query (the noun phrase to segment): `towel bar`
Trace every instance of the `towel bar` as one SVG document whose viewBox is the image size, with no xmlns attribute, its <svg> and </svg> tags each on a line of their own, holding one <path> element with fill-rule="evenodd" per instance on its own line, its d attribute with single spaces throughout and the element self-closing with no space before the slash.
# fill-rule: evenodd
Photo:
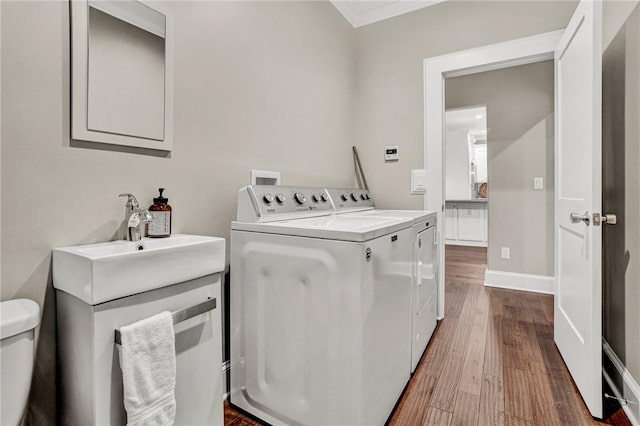
<svg viewBox="0 0 640 426">
<path fill-rule="evenodd" d="M 174 325 L 207 312 L 213 310 L 217 307 L 217 302 L 215 297 L 199 304 L 171 313 L 172 319 Z M 114 341 L 116 345 L 121 345 L 121 334 L 119 329 L 115 329 Z"/>
</svg>

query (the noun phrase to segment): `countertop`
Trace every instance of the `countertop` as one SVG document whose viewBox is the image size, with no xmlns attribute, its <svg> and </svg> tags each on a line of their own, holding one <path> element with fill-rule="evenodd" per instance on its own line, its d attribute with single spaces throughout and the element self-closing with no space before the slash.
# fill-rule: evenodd
<svg viewBox="0 0 640 426">
<path fill-rule="evenodd" d="M 488 201 L 489 200 L 485 198 L 485 199 L 480 198 L 478 199 L 474 199 L 460 200 L 456 199 L 452 200 L 448 199 L 447 198 L 446 203 L 487 203 Z"/>
</svg>

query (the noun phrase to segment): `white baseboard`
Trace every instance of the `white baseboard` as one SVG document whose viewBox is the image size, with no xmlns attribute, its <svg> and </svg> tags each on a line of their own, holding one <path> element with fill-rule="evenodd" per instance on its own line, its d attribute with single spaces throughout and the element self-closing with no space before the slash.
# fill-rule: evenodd
<svg viewBox="0 0 640 426">
<path fill-rule="evenodd" d="M 554 277 L 548 276 L 537 275 L 498 271 L 486 269 L 485 274 L 485 280 L 484 285 L 490 287 L 495 287 L 507 289 L 525 291 L 548 294 L 554 294 Z"/>
<path fill-rule="evenodd" d="M 616 397 L 628 400 L 628 404 L 622 404 L 622 408 L 632 424 L 636 426 L 640 426 L 640 386 L 624 365 L 610 346 L 603 338 L 603 351 L 614 367 L 616 371 L 612 372 L 603 371 L 604 376 L 609 385 L 612 389 Z M 621 390 L 616 386 L 615 382 L 611 377 L 609 373 L 614 373 L 621 377 L 623 382 L 623 389 Z"/>
<path fill-rule="evenodd" d="M 488 242 L 472 241 L 450 240 L 445 240 L 445 244 L 448 245 L 462 246 L 479 247 L 488 247 Z"/>
</svg>

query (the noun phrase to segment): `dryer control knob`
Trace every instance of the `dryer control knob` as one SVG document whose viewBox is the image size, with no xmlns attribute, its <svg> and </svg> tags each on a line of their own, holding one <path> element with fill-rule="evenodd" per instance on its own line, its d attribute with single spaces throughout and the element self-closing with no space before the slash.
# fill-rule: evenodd
<svg viewBox="0 0 640 426">
<path fill-rule="evenodd" d="M 295 201 L 299 204 L 304 204 L 306 201 L 306 197 L 301 193 L 295 193 L 294 196 Z"/>
<path fill-rule="evenodd" d="M 361 194 L 360 197 L 360 199 L 364 201 L 365 199 L 366 201 L 366 196 L 365 194 Z"/>
<path fill-rule="evenodd" d="M 280 193 L 275 196 L 276 200 L 279 204 L 283 204 L 285 202 L 286 198 L 283 193 Z"/>
<path fill-rule="evenodd" d="M 352 193 L 351 192 L 350 196 L 353 201 L 356 202 L 358 201 L 358 198 L 356 194 Z"/>
<path fill-rule="evenodd" d="M 317 194 L 313 194 L 315 195 L 312 195 L 312 200 L 315 204 L 316 203 L 320 202 L 320 198 Z"/>
<path fill-rule="evenodd" d="M 265 193 L 263 197 L 263 201 L 267 204 L 271 204 L 273 202 L 273 198 L 272 194 L 268 193 Z"/>
<path fill-rule="evenodd" d="M 348 195 L 346 193 L 342 193 L 344 194 L 341 194 L 341 198 L 343 201 L 347 201 L 348 199 Z"/>
<path fill-rule="evenodd" d="M 321 194 L 320 198 L 322 201 L 323 202 L 327 202 L 328 200 L 328 196 L 325 194 Z"/>
</svg>

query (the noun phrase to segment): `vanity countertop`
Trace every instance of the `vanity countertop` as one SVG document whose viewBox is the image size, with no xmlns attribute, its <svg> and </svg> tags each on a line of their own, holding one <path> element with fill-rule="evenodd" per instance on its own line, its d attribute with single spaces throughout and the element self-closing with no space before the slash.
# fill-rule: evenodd
<svg viewBox="0 0 640 426">
<path fill-rule="evenodd" d="M 484 198 L 485 199 L 481 198 L 477 199 L 469 199 L 465 200 L 459 199 L 454 199 L 452 200 L 448 199 L 447 198 L 446 203 L 487 203 L 489 199 Z"/>
</svg>

